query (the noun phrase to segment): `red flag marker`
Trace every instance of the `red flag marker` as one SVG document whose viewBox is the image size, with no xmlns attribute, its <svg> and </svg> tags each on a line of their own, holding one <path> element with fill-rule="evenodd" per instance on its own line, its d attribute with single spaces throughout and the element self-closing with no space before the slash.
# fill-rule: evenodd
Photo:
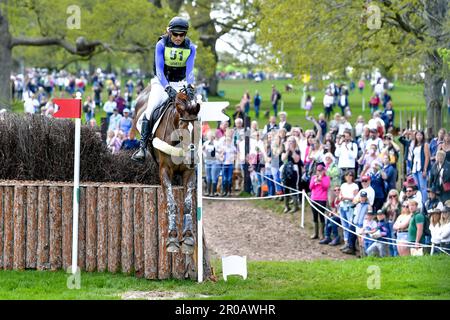
<svg viewBox="0 0 450 320">
<path fill-rule="evenodd" d="M 58 111 L 52 115 L 57 118 L 81 118 L 81 99 L 53 99 L 54 104 L 55 104 L 59 107 Z"/>
</svg>

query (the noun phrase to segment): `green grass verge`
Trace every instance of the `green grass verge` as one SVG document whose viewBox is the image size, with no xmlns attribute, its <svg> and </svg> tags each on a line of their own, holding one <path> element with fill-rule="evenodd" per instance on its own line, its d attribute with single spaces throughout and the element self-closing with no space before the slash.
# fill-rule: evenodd
<svg viewBox="0 0 450 320">
<path fill-rule="evenodd" d="M 172 291 L 183 292 L 194 298 L 196 294 L 207 295 L 211 299 L 353 299 L 450 299 L 450 258 L 445 256 L 426 256 L 424 257 L 368 258 L 342 261 L 321 260 L 310 262 L 248 262 L 248 279 L 244 280 L 237 276 L 229 276 L 227 283 L 221 279 L 216 283 L 206 282 L 201 284 L 191 281 L 168 280 L 164 281 L 150 281 L 120 274 L 98 273 L 82 273 L 80 290 L 69 290 L 66 285 L 68 276 L 65 272 L 35 271 L 0 271 L 0 299 L 119 299 L 121 293 L 132 290 L 143 291 Z M 369 289 L 367 284 L 373 274 L 368 268 L 372 266 L 380 267 L 380 289 Z M 218 273 L 221 273 L 219 260 L 212 261 Z"/>
<path fill-rule="evenodd" d="M 281 93 L 284 104 L 284 109 L 288 114 L 288 121 L 293 125 L 305 128 L 312 128 L 313 124 L 305 119 L 305 110 L 300 108 L 300 103 L 303 92 L 299 89 L 302 84 L 291 80 L 268 80 L 258 83 L 248 80 L 224 80 L 219 83 L 219 89 L 225 92 L 224 100 L 231 102 L 228 108 L 226 113 L 230 116 L 234 113 L 234 106 L 239 103 L 245 90 L 249 90 L 252 99 L 257 89 L 262 97 L 262 104 L 260 108 L 260 130 L 268 121 L 263 118 L 264 111 L 269 110 L 273 116 L 272 107 L 270 101 L 272 84 L 275 84 L 277 88 Z M 426 115 L 426 105 L 423 90 L 423 85 L 413 85 L 397 83 L 395 89 L 389 92 L 392 98 L 395 111 L 405 110 L 416 111 L 421 111 Z M 354 124 L 359 115 L 363 115 L 367 121 L 371 118 L 370 111 L 367 106 L 372 93 L 371 89 L 367 85 L 362 95 L 357 89 L 349 94 L 349 102 L 352 112 L 351 124 Z M 314 106 L 311 114 L 316 118 L 319 114 L 323 112 L 323 107 L 322 103 L 324 94 L 322 90 L 320 91 L 310 92 L 311 96 L 315 96 Z M 293 83 L 295 90 L 292 92 L 285 92 L 284 88 L 287 83 Z M 252 102 L 250 116 L 252 120 L 255 116 Z M 362 111 L 362 101 L 363 97 L 365 102 L 365 112 Z M 396 118 L 396 124 L 398 127 L 400 118 L 397 113 Z M 340 108 L 336 107 L 333 113 L 340 113 Z M 213 97 L 210 101 L 219 99 Z M 403 119 L 403 125 L 407 124 Z M 277 109 L 280 111 L 280 104 Z M 381 105 L 380 110 L 384 110 Z M 342 83 L 338 81 L 335 83 Z"/>
</svg>

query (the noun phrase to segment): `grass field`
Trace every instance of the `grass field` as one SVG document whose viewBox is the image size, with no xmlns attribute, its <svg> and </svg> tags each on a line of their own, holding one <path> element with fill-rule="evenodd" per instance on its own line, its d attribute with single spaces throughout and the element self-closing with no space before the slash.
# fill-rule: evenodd
<svg viewBox="0 0 450 320">
<path fill-rule="evenodd" d="M 312 128 L 313 124 L 305 119 L 305 110 L 301 109 L 300 104 L 301 98 L 303 93 L 300 89 L 300 85 L 294 85 L 294 92 L 285 92 L 284 88 L 286 84 L 293 82 L 288 80 L 278 80 L 274 81 L 268 80 L 258 83 L 248 80 L 227 80 L 219 82 L 219 90 L 223 90 L 225 93 L 223 100 L 229 101 L 230 105 L 227 109 L 227 114 L 230 115 L 235 111 L 234 106 L 239 103 L 246 89 L 253 98 L 256 89 L 262 95 L 262 104 L 260 110 L 260 128 L 269 121 L 263 118 L 264 111 L 270 110 L 272 115 L 274 115 L 270 101 L 272 83 L 275 84 L 277 88 L 281 93 L 284 104 L 284 109 L 288 114 L 288 121 L 293 125 L 305 128 Z M 398 83 L 394 90 L 389 92 L 392 97 L 394 108 L 397 111 L 403 110 L 422 111 L 426 115 L 425 102 L 422 85 L 411 85 Z M 362 94 L 357 89 L 349 94 L 349 102 L 352 112 L 351 124 L 355 123 L 357 116 L 363 115 L 367 122 L 371 117 L 367 104 L 370 99 L 372 92 L 367 86 Z M 312 113 L 316 119 L 319 114 L 323 112 L 323 91 L 316 91 L 308 93 L 315 97 Z M 252 102 L 250 116 L 252 120 L 255 116 Z M 362 111 L 362 101 L 363 97 L 365 102 L 365 112 Z M 396 116 L 396 124 L 398 127 L 400 118 L 398 114 Z M 333 113 L 340 113 L 340 108 L 336 107 Z M 280 111 L 280 104 L 277 109 Z M 384 109 L 380 106 L 380 110 Z"/>
<path fill-rule="evenodd" d="M 426 257 L 367 258 L 362 260 L 298 262 L 249 262 L 247 281 L 237 276 L 230 276 L 227 283 L 221 278 L 217 283 L 207 282 L 201 284 L 191 281 L 168 280 L 164 281 L 150 281 L 120 274 L 98 273 L 81 273 L 81 288 L 77 290 L 69 290 L 66 285 L 68 275 L 63 272 L 15 271 L 0 271 L 0 299 L 120 299 L 120 295 L 128 291 L 162 291 L 183 292 L 188 294 L 187 299 L 196 299 L 196 295 L 207 295 L 206 299 L 253 299 L 257 300 L 270 299 L 395 299 L 450 299 L 450 258 L 442 256 L 424 256 Z M 379 269 L 380 281 L 379 289 L 373 289 L 374 267 Z M 220 261 L 212 261 L 216 268 L 220 272 Z"/>
</svg>

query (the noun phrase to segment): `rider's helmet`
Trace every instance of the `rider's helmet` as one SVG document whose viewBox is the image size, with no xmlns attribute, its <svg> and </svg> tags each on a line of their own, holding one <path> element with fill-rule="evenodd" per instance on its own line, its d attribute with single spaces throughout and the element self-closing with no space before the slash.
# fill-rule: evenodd
<svg viewBox="0 0 450 320">
<path fill-rule="evenodd" d="M 169 21 L 168 30 L 171 32 L 187 32 L 189 28 L 189 23 L 186 19 L 177 16 L 177 17 L 172 18 L 170 22 Z"/>
</svg>

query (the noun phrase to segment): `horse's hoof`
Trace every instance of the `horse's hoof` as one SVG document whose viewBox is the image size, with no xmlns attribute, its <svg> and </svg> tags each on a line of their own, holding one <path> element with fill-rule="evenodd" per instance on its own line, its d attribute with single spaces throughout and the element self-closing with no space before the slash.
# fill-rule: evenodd
<svg viewBox="0 0 450 320">
<path fill-rule="evenodd" d="M 181 249 L 182 253 L 186 255 L 190 255 L 194 253 L 194 246 L 185 244 L 186 243 L 183 243 Z"/>
<path fill-rule="evenodd" d="M 171 238 L 173 237 L 169 238 L 169 242 L 168 242 L 166 250 L 171 253 L 175 253 L 179 252 L 180 246 L 180 245 L 177 238 Z"/>
<path fill-rule="evenodd" d="M 183 240 L 181 249 L 183 254 L 189 254 L 187 255 L 193 254 L 195 242 L 194 237 L 190 236 L 188 237 L 184 237 Z"/>
</svg>

